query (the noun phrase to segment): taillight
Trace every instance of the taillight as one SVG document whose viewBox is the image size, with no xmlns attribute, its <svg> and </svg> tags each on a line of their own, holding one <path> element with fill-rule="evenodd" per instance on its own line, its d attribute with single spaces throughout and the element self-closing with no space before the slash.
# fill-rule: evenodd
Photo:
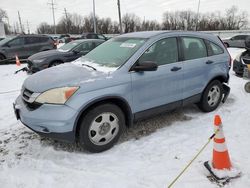
<svg viewBox="0 0 250 188">
<path fill-rule="evenodd" d="M 219 36 L 217 36 L 218 38 L 224 46 L 228 53 L 230 57 L 229 60 L 228 65 L 229 63 L 229 68 L 230 70 L 233 60 L 228 50 L 226 45 L 225 44 L 221 39 Z"/>
</svg>

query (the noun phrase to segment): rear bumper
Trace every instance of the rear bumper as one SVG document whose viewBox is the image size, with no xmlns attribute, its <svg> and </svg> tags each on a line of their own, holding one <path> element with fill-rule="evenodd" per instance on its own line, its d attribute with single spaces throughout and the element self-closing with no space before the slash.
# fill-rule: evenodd
<svg viewBox="0 0 250 188">
<path fill-rule="evenodd" d="M 16 116 L 25 126 L 37 133 L 43 136 L 52 138 L 58 140 L 69 142 L 71 143 L 75 141 L 74 123 L 77 117 L 78 112 L 71 108 L 66 105 L 53 105 L 45 104 L 34 110 L 29 109 L 23 101 L 20 95 L 13 105 Z"/>
</svg>

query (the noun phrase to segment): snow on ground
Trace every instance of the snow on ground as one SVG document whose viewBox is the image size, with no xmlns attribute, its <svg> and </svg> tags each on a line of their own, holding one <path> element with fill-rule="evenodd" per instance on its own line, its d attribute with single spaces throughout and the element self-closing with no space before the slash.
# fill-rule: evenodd
<svg viewBox="0 0 250 188">
<path fill-rule="evenodd" d="M 214 113 L 202 113 L 193 105 L 140 122 L 128 130 L 117 145 L 108 151 L 97 154 L 91 154 L 74 145 L 57 142 L 49 139 L 41 138 L 20 123 L 16 121 L 11 105 L 20 92 L 13 90 L 19 90 L 23 81 L 27 76 L 23 72 L 14 76 L 13 72 L 18 69 L 13 65 L 0 66 L 0 92 L 13 91 L 12 93 L 0 94 L 0 188 L 30 187 L 47 188 L 53 187 L 120 188 L 154 188 L 167 187 L 170 183 L 193 157 L 213 132 L 213 117 L 216 113 L 221 115 L 228 148 L 233 164 L 241 170 L 242 177 L 231 182 L 226 188 L 250 188 L 250 145 L 249 139 L 250 131 L 249 127 L 250 117 L 250 95 L 244 92 L 244 83 L 247 81 L 235 76 L 232 71 L 230 81 L 231 93 L 225 104 L 220 106 Z M 180 179 L 176 183 L 173 187 L 188 188 L 206 188 L 217 187 L 206 178 L 207 173 L 202 163 L 212 158 L 212 142 Z M 234 58 L 242 49 L 229 49 Z"/>
</svg>

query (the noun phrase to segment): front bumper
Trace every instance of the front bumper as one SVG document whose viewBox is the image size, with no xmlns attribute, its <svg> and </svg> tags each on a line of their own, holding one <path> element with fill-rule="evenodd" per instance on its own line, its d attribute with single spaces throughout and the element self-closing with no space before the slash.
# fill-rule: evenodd
<svg viewBox="0 0 250 188">
<path fill-rule="evenodd" d="M 74 124 L 76 120 L 78 113 L 77 111 L 73 109 L 66 105 L 57 105 L 43 104 L 38 108 L 34 110 L 29 109 L 27 105 L 20 96 L 19 96 L 13 105 L 16 116 L 23 124 L 32 130 L 41 135 L 47 137 L 68 142 L 74 142 L 75 140 Z"/>
</svg>

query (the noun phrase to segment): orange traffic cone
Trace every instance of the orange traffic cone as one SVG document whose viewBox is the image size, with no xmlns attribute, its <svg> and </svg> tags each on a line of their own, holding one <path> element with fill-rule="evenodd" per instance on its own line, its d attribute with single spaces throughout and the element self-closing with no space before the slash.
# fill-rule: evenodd
<svg viewBox="0 0 250 188">
<path fill-rule="evenodd" d="M 210 173 L 210 176 L 208 176 L 209 179 L 214 181 L 218 183 L 222 183 L 223 185 L 227 183 L 232 179 L 234 179 L 240 177 L 241 173 L 236 169 L 232 170 L 235 172 L 231 173 L 232 167 L 232 165 L 230 159 L 228 150 L 225 141 L 225 139 L 223 131 L 222 123 L 221 119 L 219 115 L 216 115 L 214 119 L 214 125 L 215 133 L 214 140 L 213 153 L 212 162 L 205 162 L 204 165 Z M 219 171 L 223 171 L 225 173 L 218 173 Z"/>
<path fill-rule="evenodd" d="M 21 65 L 20 61 L 17 55 L 15 56 L 16 60 L 16 65 L 19 66 Z"/>
<path fill-rule="evenodd" d="M 215 135 L 214 140 L 213 155 L 212 164 L 214 169 L 220 169 L 218 170 L 225 169 L 229 169 L 232 167 L 228 151 L 225 141 L 225 139 L 223 131 L 221 119 L 219 115 L 216 115 L 214 119 L 214 126 L 215 132 L 218 128 L 219 129 L 218 133 Z"/>
</svg>

